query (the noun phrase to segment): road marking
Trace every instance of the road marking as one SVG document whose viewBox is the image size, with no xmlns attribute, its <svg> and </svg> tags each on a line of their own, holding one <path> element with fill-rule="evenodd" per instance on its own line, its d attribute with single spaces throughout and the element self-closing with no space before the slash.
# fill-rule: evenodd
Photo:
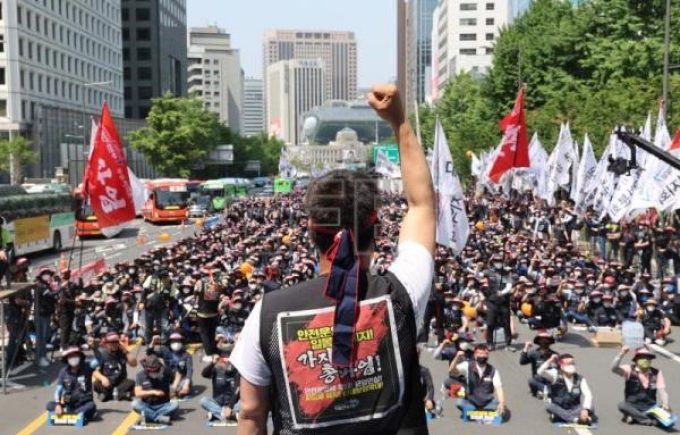
<svg viewBox="0 0 680 435">
<path fill-rule="evenodd" d="M 574 428 L 575 432 L 580 435 L 593 435 L 591 431 L 589 429 L 585 428 Z"/>
<path fill-rule="evenodd" d="M 115 245 L 114 244 L 112 248 L 115 250 L 121 250 L 126 248 L 126 247 L 125 243 L 119 243 Z"/>
<path fill-rule="evenodd" d="M 17 435 L 30 435 L 36 432 L 42 426 L 47 422 L 48 413 L 44 412 L 30 423 L 26 427 L 20 431 Z"/>
<path fill-rule="evenodd" d="M 680 363 L 680 356 L 676 355 L 673 353 L 667 350 L 662 347 L 655 344 L 649 344 L 648 347 L 668 358 L 678 363 Z"/>
<path fill-rule="evenodd" d="M 112 435 L 123 435 L 127 434 L 131 426 L 135 424 L 139 419 L 139 415 L 135 411 L 131 411 L 128 415 L 123 421 L 112 433 Z"/>
<path fill-rule="evenodd" d="M 114 253 L 116 254 L 107 255 L 106 258 L 107 260 L 111 260 L 110 259 L 118 257 L 122 255 L 122 253 Z"/>
<path fill-rule="evenodd" d="M 102 246 L 95 248 L 95 250 L 96 253 L 101 253 L 109 251 L 113 249 L 112 247 L 106 246 Z"/>
</svg>

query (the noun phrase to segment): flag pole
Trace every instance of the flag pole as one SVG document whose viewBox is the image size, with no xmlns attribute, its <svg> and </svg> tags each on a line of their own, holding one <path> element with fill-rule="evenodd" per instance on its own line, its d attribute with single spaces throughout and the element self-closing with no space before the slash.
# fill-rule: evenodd
<svg viewBox="0 0 680 435">
<path fill-rule="evenodd" d="M 414 101 L 415 110 L 416 126 L 416 136 L 418 141 L 421 146 L 423 146 L 421 135 L 421 131 L 419 115 L 419 109 L 417 101 Z"/>
</svg>

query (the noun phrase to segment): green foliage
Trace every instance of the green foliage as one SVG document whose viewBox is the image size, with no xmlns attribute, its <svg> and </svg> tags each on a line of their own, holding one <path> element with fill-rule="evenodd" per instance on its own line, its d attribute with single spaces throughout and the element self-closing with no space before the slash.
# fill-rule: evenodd
<svg viewBox="0 0 680 435">
<path fill-rule="evenodd" d="M 19 181 L 22 167 L 35 162 L 37 158 L 37 153 L 33 150 L 29 141 L 25 138 L 21 136 L 14 136 L 11 140 L 7 139 L 0 140 L 0 171 L 9 171 L 13 169 L 14 173 L 10 174 L 13 181 L 18 183 Z M 13 168 L 10 160 L 13 158 L 16 165 Z"/>
<path fill-rule="evenodd" d="M 160 172 L 167 176 L 189 177 L 191 171 L 191 166 L 205 159 L 218 143 L 220 128 L 220 122 L 216 114 L 206 110 L 200 100 L 193 98 L 176 98 L 169 93 L 162 97 L 152 99 L 152 106 L 147 119 L 147 127 L 138 130 L 131 133 L 129 138 L 133 147 L 143 153 Z"/>
<path fill-rule="evenodd" d="M 424 144 L 431 144 L 434 119 L 440 116 L 459 171 L 464 176 L 469 173 L 469 160 L 463 157 L 466 150 L 477 151 L 495 146 L 501 138 L 497 123 L 512 107 L 520 81 L 527 84 L 526 105 L 529 134 L 537 131 L 548 151 L 555 145 L 561 122 L 569 121 L 575 138 L 580 142 L 586 132 L 590 135 L 596 154 L 600 155 L 614 126 L 622 124 L 641 126 L 650 111 L 655 118 L 662 85 L 665 0 L 585 0 L 576 8 L 568 0 L 534 0 L 527 12 L 501 31 L 494 48 L 493 65 L 487 76 L 477 80 L 465 73 L 452 79 L 434 108 L 424 108 L 419 112 Z M 680 63 L 680 28 L 677 15 L 671 27 L 671 64 Z M 671 97 L 668 124 L 671 128 L 680 126 L 680 112 Z M 680 97 L 680 70 L 671 73 L 669 93 Z M 680 10 L 680 0 L 672 0 L 672 11 Z"/>
<path fill-rule="evenodd" d="M 239 175 L 246 177 L 255 177 L 257 174 L 251 171 L 245 172 L 246 162 L 249 160 L 259 160 L 261 166 L 260 175 L 264 176 L 275 175 L 278 171 L 278 163 L 281 150 L 284 145 L 281 141 L 269 137 L 264 133 L 258 135 L 249 137 L 234 136 L 232 141 L 234 148 L 235 169 Z"/>
</svg>

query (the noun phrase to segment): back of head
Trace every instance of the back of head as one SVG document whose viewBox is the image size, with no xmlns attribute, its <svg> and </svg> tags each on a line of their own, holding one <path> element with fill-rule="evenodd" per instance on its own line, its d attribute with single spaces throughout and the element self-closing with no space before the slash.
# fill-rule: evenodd
<svg viewBox="0 0 680 435">
<path fill-rule="evenodd" d="M 379 205 L 378 191 L 375 180 L 362 171 L 351 172 L 346 170 L 336 170 L 312 181 L 309 186 L 305 198 L 305 207 L 310 219 L 310 229 L 312 239 L 321 252 L 325 252 L 332 246 L 335 235 L 340 229 L 348 229 L 352 231 L 359 251 L 367 250 L 371 245 L 374 239 L 374 228 L 375 214 Z"/>
</svg>

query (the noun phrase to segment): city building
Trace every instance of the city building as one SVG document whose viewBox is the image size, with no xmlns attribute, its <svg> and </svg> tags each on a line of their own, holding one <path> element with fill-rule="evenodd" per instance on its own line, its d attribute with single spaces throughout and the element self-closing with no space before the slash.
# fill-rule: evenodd
<svg viewBox="0 0 680 435">
<path fill-rule="evenodd" d="M 106 0 L 87 2 L 16 0 L 0 1 L 0 135 L 6 137 L 19 134 L 28 138 L 39 155 L 39 161 L 25 172 L 27 176 L 53 176 L 55 166 L 60 166 L 59 143 L 66 139 L 66 134 L 82 139 L 84 126 L 89 127 L 89 116 L 100 114 L 103 101 L 107 102 L 113 115 L 118 117 L 124 113 L 120 1 Z M 52 122 L 63 127 L 64 135 L 57 137 L 44 134 L 42 113 L 47 111 L 59 114 Z M 74 118 L 67 119 L 65 113 L 74 113 Z"/>
<path fill-rule="evenodd" d="M 299 174 L 300 170 L 312 172 L 312 168 L 319 170 L 326 168 L 329 169 L 355 167 L 365 167 L 367 163 L 371 159 L 373 146 L 361 142 L 355 130 L 345 127 L 337 132 L 333 140 L 326 144 L 322 145 L 311 145 L 307 144 L 303 145 L 287 147 L 289 157 L 294 166 L 296 166 Z"/>
<path fill-rule="evenodd" d="M 150 100 L 169 92 L 177 96 L 187 96 L 187 51 L 186 0 L 122 0 L 118 2 L 121 6 L 123 50 L 123 66 L 125 105 L 125 118 L 146 118 L 151 104 Z"/>
<path fill-rule="evenodd" d="M 345 128 L 351 128 L 357 136 L 357 140 L 363 143 L 379 143 L 388 139 L 393 136 L 393 132 L 389 124 L 379 117 L 365 100 L 352 102 L 336 101 L 329 101 L 302 114 L 302 130 L 301 143 L 324 146 L 329 143 L 336 137 L 337 133 Z"/>
<path fill-rule="evenodd" d="M 244 136 L 253 136 L 265 132 L 264 109 L 264 87 L 263 80 L 252 78 L 246 78 L 244 81 L 244 92 L 242 116 L 242 129 L 241 131 Z"/>
<path fill-rule="evenodd" d="M 218 114 L 220 121 L 233 131 L 240 132 L 242 123 L 243 97 L 244 92 L 243 85 L 244 80 L 240 62 L 240 53 L 238 49 L 231 48 L 230 35 L 223 30 L 215 26 L 192 28 L 189 34 L 188 61 L 188 93 L 203 100 L 205 108 Z"/>
<path fill-rule="evenodd" d="M 291 59 L 277 62 L 268 66 L 266 70 L 267 85 L 266 104 L 268 127 L 268 134 L 278 138 L 289 144 L 295 144 L 299 143 L 302 122 L 301 115 L 312 108 L 320 105 L 325 101 L 324 62 L 320 59 Z"/>
<path fill-rule="evenodd" d="M 464 71 L 476 75 L 484 75 L 492 65 L 494 42 L 502 27 L 512 22 L 518 11 L 517 0 L 488 0 L 484 1 L 472 0 L 440 0 L 433 14 L 433 20 L 432 37 L 434 41 L 432 53 L 432 73 L 431 77 L 432 85 L 431 96 L 434 101 L 440 96 L 448 79 Z"/>
<path fill-rule="evenodd" d="M 415 103 L 421 104 L 426 101 L 426 97 L 430 92 L 431 75 L 432 29 L 432 23 L 433 13 L 437 5 L 437 0 L 409 0 L 406 5 L 406 59 L 405 104 L 409 113 L 415 109 Z"/>
<path fill-rule="evenodd" d="M 337 31 L 281 30 L 266 31 L 264 35 L 263 58 L 263 71 L 266 72 L 268 66 L 283 60 L 298 59 L 322 59 L 324 67 L 324 94 L 327 99 L 340 100 L 352 100 L 356 98 L 357 84 L 357 43 L 353 32 Z M 268 83 L 265 81 L 265 95 L 268 91 Z M 266 119 L 267 125 L 271 124 L 270 120 Z"/>
</svg>

